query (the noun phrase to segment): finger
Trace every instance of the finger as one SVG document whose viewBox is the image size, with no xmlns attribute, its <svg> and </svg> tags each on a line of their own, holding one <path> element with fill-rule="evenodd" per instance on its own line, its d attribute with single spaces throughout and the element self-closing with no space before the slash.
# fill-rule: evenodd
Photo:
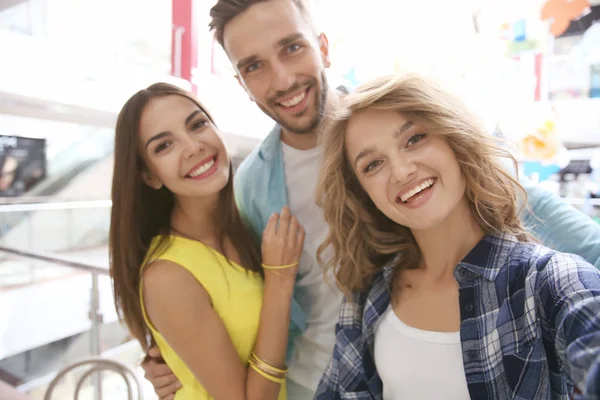
<svg viewBox="0 0 600 400">
<path fill-rule="evenodd" d="M 174 400 L 174 394 L 170 394 L 172 395 L 168 395 L 164 397 L 160 397 L 159 400 Z"/>
<path fill-rule="evenodd" d="M 279 214 L 277 213 L 272 213 L 267 222 L 267 223 L 266 227 L 263 233 L 263 237 L 271 237 L 275 235 L 279 218 Z"/>
<path fill-rule="evenodd" d="M 153 386 L 157 389 L 164 388 L 168 387 L 178 382 L 177 378 L 173 373 L 156 378 L 151 382 Z"/>
<path fill-rule="evenodd" d="M 300 225 L 296 217 L 292 216 L 291 216 L 289 225 L 288 234 L 289 243 L 292 245 L 295 245 L 297 235 L 299 232 Z"/>
<path fill-rule="evenodd" d="M 298 253 L 300 257 L 303 248 L 305 236 L 305 231 L 302 225 L 299 225 L 298 234 L 297 232 L 296 239 L 296 248 L 298 252 Z"/>
<path fill-rule="evenodd" d="M 158 347 L 156 346 L 152 346 L 148 351 L 148 356 L 152 357 L 153 358 L 162 358 L 161 353 Z"/>
<path fill-rule="evenodd" d="M 182 387 L 182 386 L 179 381 L 178 381 L 166 387 L 160 388 L 155 388 L 155 391 L 159 399 L 166 398 L 168 398 L 168 396 L 174 396 L 175 392 Z"/>
<path fill-rule="evenodd" d="M 288 234 L 291 215 L 290 210 L 288 206 L 285 206 L 282 210 L 281 215 L 279 221 L 278 229 L 277 233 L 283 235 L 285 238 Z"/>
<path fill-rule="evenodd" d="M 145 370 L 145 375 L 144 375 L 146 379 L 152 381 L 158 378 L 172 374 L 172 372 L 168 365 L 163 363 L 158 363 L 152 360 L 143 365 L 144 372 Z"/>
</svg>

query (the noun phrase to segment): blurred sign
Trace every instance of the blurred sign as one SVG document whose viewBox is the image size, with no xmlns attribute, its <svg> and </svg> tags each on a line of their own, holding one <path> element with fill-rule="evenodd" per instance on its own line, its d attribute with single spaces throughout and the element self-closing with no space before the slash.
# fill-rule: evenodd
<svg viewBox="0 0 600 400">
<path fill-rule="evenodd" d="M 0 135 L 0 197 L 11 197 L 20 196 L 46 177 L 46 139 L 29 138 L 14 136 Z"/>
<path fill-rule="evenodd" d="M 558 37 L 565 33 L 571 24 L 571 22 L 577 20 L 582 16 L 590 13 L 590 4 L 588 0 L 548 0 L 542 7 L 540 14 L 542 20 L 550 22 L 550 31 L 553 36 Z"/>
</svg>

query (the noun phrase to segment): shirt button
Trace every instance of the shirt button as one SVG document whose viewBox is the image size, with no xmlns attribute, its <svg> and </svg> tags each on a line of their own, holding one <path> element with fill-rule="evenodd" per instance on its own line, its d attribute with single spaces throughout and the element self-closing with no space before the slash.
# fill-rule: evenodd
<svg viewBox="0 0 600 400">
<path fill-rule="evenodd" d="M 466 312 L 471 312 L 473 309 L 473 304 L 471 303 L 467 303 L 464 308 Z"/>
</svg>

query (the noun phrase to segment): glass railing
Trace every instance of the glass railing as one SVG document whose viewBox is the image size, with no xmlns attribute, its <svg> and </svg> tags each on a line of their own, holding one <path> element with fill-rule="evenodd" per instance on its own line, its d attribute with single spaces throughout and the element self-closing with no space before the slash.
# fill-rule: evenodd
<svg viewBox="0 0 600 400">
<path fill-rule="evenodd" d="M 14 247 L 0 246 L 0 367 L 4 380 L 34 400 L 44 400 L 51 390 L 53 399 L 74 398 L 75 391 L 80 394 L 79 399 L 138 399 L 153 392 L 146 380 L 138 379 L 143 375 L 138 364 L 144 355 L 138 343 L 133 341 L 125 328 L 119 323 L 114 306 L 111 285 L 108 275 L 108 263 L 84 260 L 72 255 L 68 256 L 20 249 Z"/>
<path fill-rule="evenodd" d="M 92 200 L 85 201 L 44 202 L 0 205 L 0 244 L 5 246 L 23 248 L 35 251 L 48 251 L 60 253 L 75 253 L 83 258 L 100 261 L 105 265 L 109 264 L 106 249 L 109 228 L 111 200 Z"/>
</svg>

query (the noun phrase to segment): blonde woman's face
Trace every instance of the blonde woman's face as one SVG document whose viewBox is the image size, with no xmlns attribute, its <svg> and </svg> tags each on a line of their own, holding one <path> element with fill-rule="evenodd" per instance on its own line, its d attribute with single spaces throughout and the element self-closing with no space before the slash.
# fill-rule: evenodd
<svg viewBox="0 0 600 400">
<path fill-rule="evenodd" d="M 427 229 L 445 221 L 461 202 L 466 204 L 465 197 L 466 184 L 455 156 L 451 148 L 444 138 L 426 130 L 397 112 L 367 109 L 354 114 L 349 121 L 345 137 L 346 153 L 350 164 L 362 186 L 378 209 L 395 222 L 414 230 Z"/>
</svg>

